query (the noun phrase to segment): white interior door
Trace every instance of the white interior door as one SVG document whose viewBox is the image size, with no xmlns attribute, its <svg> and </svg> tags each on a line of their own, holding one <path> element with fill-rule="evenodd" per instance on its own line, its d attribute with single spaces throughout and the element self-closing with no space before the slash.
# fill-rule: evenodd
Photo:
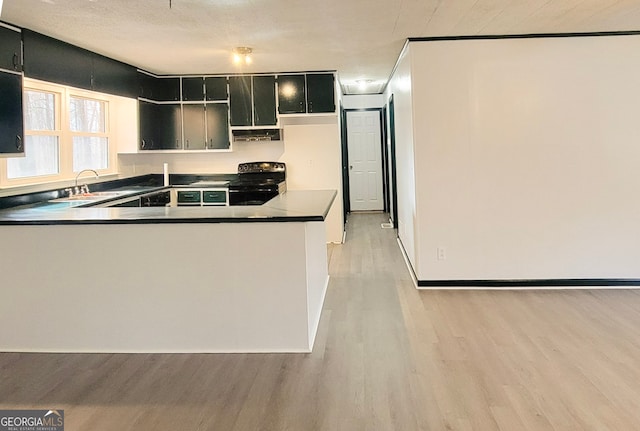
<svg viewBox="0 0 640 431">
<path fill-rule="evenodd" d="M 348 111 L 347 116 L 347 141 L 349 164 L 350 207 L 352 211 L 379 210 L 384 210 L 382 183 L 381 141 L 380 113 L 376 111 Z"/>
</svg>

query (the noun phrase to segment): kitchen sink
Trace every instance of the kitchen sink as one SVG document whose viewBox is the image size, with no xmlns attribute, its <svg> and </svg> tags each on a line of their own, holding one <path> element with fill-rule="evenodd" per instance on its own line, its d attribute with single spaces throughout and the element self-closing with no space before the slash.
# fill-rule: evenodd
<svg viewBox="0 0 640 431">
<path fill-rule="evenodd" d="M 32 208 L 33 210 L 42 211 L 56 210 L 65 209 L 76 207 L 95 202 L 90 200 L 70 200 L 64 201 L 51 201 L 42 203 Z"/>
<path fill-rule="evenodd" d="M 127 191 L 116 191 L 94 192 L 86 193 L 53 200 L 52 202 L 59 202 L 82 201 L 89 201 L 93 202 L 117 197 L 131 193 L 128 189 Z"/>
</svg>

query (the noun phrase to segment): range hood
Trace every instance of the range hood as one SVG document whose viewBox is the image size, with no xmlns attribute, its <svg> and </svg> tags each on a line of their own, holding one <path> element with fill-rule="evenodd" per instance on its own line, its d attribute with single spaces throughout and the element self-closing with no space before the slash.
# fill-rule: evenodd
<svg viewBox="0 0 640 431">
<path fill-rule="evenodd" d="M 234 142 L 268 141 L 282 141 L 283 129 L 272 129 L 233 129 L 232 132 Z"/>
</svg>

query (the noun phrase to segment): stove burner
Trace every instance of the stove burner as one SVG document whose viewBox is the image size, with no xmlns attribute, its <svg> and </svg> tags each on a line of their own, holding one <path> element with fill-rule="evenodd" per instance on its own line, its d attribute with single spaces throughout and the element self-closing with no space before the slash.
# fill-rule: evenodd
<svg viewBox="0 0 640 431">
<path fill-rule="evenodd" d="M 286 190 L 286 167 L 285 163 L 279 162 L 250 162 L 238 164 L 238 178 L 229 184 L 229 197 L 230 205 L 260 205 L 278 195 Z"/>
</svg>

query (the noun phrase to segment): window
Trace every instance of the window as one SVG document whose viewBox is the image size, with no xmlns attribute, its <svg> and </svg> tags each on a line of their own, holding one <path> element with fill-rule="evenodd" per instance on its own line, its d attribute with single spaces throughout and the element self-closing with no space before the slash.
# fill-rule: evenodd
<svg viewBox="0 0 640 431">
<path fill-rule="evenodd" d="M 105 127 L 106 107 L 106 102 L 102 101 L 75 97 L 71 96 L 69 105 L 70 129 L 72 133 L 73 150 L 73 168 L 74 172 L 79 172 L 84 169 L 104 170 L 109 168 L 109 145 Z"/>
<path fill-rule="evenodd" d="M 25 157 L 7 159 L 7 179 L 14 179 L 54 175 L 59 174 L 59 146 L 60 136 L 58 128 L 59 116 L 56 118 L 56 98 L 60 97 L 54 93 L 41 91 L 27 90 L 24 94 L 24 104 L 25 108 L 24 121 L 24 126 L 27 133 L 25 137 Z"/>
<path fill-rule="evenodd" d="M 83 169 L 92 169 L 101 174 L 116 173 L 116 151 L 112 142 L 109 118 L 110 96 L 53 84 L 32 80 L 24 78 L 24 105 L 25 151 L 24 157 L 6 158 L 6 174 L 0 173 L 0 185 L 23 185 L 72 179 Z"/>
</svg>

